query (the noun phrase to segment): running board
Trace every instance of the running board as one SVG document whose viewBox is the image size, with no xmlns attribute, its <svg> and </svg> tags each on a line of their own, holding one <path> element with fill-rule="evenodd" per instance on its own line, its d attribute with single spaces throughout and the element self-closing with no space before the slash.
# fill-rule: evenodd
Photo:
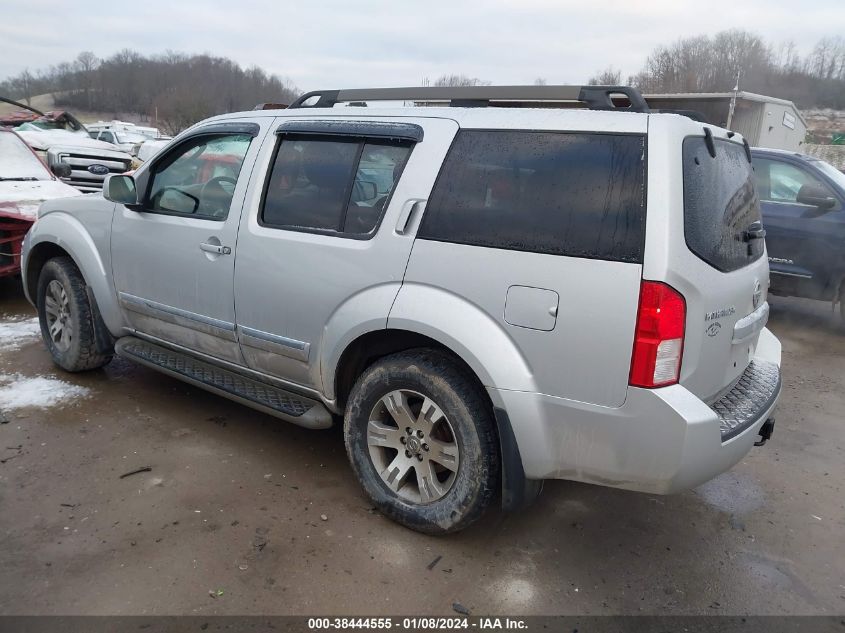
<svg viewBox="0 0 845 633">
<path fill-rule="evenodd" d="M 121 338 L 115 343 L 115 352 L 120 356 L 151 367 L 169 375 L 269 414 L 309 429 L 326 429 L 332 427 L 332 416 L 321 402 L 314 400 L 244 376 L 234 371 L 228 370 L 186 354 L 130 336 Z"/>
</svg>

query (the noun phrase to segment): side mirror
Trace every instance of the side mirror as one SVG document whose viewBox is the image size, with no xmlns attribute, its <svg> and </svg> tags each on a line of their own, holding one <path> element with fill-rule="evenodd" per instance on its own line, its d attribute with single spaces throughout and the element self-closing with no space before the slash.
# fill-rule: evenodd
<svg viewBox="0 0 845 633">
<path fill-rule="evenodd" d="M 107 176 L 104 182 L 103 191 L 104 197 L 108 200 L 120 204 L 130 206 L 138 204 L 135 180 L 132 176 L 115 174 Z"/>
<path fill-rule="evenodd" d="M 68 163 L 63 162 L 59 162 L 51 167 L 51 170 L 54 175 L 59 178 L 71 178 L 72 169 Z"/>
<path fill-rule="evenodd" d="M 837 203 L 836 199 L 830 196 L 828 191 L 821 187 L 814 185 L 803 185 L 799 191 L 796 200 L 797 203 L 816 207 L 820 210 L 826 211 L 834 208 Z"/>
</svg>

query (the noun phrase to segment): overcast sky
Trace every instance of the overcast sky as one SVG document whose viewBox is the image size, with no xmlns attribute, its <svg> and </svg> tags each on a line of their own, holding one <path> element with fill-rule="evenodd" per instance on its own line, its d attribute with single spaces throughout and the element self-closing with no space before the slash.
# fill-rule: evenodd
<svg viewBox="0 0 845 633">
<path fill-rule="evenodd" d="M 596 71 L 611 65 L 622 70 L 623 80 L 638 70 L 653 47 L 684 37 L 738 27 L 754 31 L 772 43 L 793 40 L 804 54 L 822 37 L 845 33 L 845 1 L 835 0 L 583 0 L 578 2 L 545 0 L 427 1 L 392 0 L 358 1 L 160 0 L 41 2 L 33 0 L 0 0 L 0 79 L 28 68 L 33 71 L 74 57 L 84 49 L 104 58 L 125 47 L 147 54 L 172 50 L 190 53 L 208 53 L 229 57 L 244 66 L 254 65 L 288 78 L 301 89 L 410 85 L 448 73 L 460 73 L 501 84 L 530 83 L 539 76 L 551 83 L 581 83 Z"/>
</svg>

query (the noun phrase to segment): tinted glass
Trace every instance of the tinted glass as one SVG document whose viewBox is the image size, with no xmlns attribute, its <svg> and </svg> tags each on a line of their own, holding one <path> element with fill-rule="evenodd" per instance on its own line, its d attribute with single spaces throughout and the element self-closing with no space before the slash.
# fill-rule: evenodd
<svg viewBox="0 0 845 633">
<path fill-rule="evenodd" d="M 364 146 L 355 176 L 355 180 L 343 230 L 348 233 L 363 234 L 369 233 L 376 227 L 391 193 L 410 152 L 410 146 L 383 145 L 367 143 Z"/>
<path fill-rule="evenodd" d="M 376 227 L 410 150 L 410 144 L 401 145 L 365 142 L 360 139 L 299 138 L 287 135 L 280 145 L 268 183 L 262 214 L 262 222 L 275 227 L 299 230 L 312 230 L 351 234 L 368 234 Z"/>
<path fill-rule="evenodd" d="M 763 254 L 764 240 L 743 241 L 744 233 L 752 223 L 761 221 L 760 208 L 752 168 L 747 159 L 745 148 L 740 144 L 715 138 L 716 158 L 710 157 L 704 137 L 688 137 L 683 144 L 684 210 L 686 242 L 691 251 L 715 268 L 726 272 L 736 270 L 759 258 Z"/>
<path fill-rule="evenodd" d="M 350 194 L 350 187 L 360 144 L 355 141 L 332 141 L 286 138 L 280 145 L 268 184 L 262 216 L 263 222 L 275 226 L 289 228 L 312 228 L 338 231 Z"/>
<path fill-rule="evenodd" d="M 786 162 L 762 158 L 753 158 L 756 187 L 761 200 L 779 202 L 796 203 L 798 195 L 802 187 L 808 185 L 829 191 L 828 187 L 820 180 L 805 170 Z"/>
<path fill-rule="evenodd" d="M 430 199 L 419 234 L 421 238 L 489 247 L 570 256 L 641 262 L 644 225 L 644 137 L 638 135 L 497 131 L 462 131 L 455 141 Z"/>
<path fill-rule="evenodd" d="M 154 167 L 147 208 L 153 211 L 160 211 L 173 214 L 197 216 L 221 220 L 227 217 L 242 164 L 252 139 L 251 135 L 243 134 L 227 135 L 205 135 L 199 136 L 181 145 Z"/>
</svg>

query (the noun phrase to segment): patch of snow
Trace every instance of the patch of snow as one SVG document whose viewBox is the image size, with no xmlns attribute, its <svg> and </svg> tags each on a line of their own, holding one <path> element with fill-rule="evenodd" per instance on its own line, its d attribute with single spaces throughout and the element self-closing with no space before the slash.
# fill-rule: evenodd
<svg viewBox="0 0 845 633">
<path fill-rule="evenodd" d="M 39 320 L 36 316 L 25 320 L 9 321 L 0 322 L 0 350 L 5 351 L 17 350 L 27 340 L 40 336 L 41 333 Z"/>
<path fill-rule="evenodd" d="M 67 403 L 75 399 L 89 396 L 90 390 L 84 387 L 70 384 L 58 379 L 40 376 L 36 377 L 26 377 L 18 374 L 10 375 L 0 374 L 0 409 L 11 410 L 29 407 L 42 408 L 47 408 Z"/>
</svg>

